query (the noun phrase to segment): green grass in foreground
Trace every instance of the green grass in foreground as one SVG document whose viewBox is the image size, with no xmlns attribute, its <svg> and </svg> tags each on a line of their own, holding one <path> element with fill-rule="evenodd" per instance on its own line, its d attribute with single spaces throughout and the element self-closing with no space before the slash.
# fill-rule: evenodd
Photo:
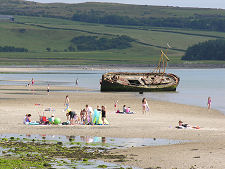
<svg viewBox="0 0 225 169">
<path fill-rule="evenodd" d="M 225 38 L 225 33 L 176 29 L 172 29 L 134 27 L 124 26 L 126 27 L 95 24 L 90 24 L 61 19 L 39 17 L 15 16 L 17 23 L 0 23 L 0 46 L 11 46 L 28 48 L 29 52 L 25 53 L 14 52 L 0 52 L 0 65 L 83 65 L 106 64 L 157 64 L 160 54 L 161 48 L 166 47 L 167 42 L 170 42 L 170 44 L 173 48 L 179 50 L 169 50 L 168 55 L 171 60 L 170 64 L 194 63 L 203 64 L 201 63 L 210 64 L 224 64 L 225 62 L 213 61 L 189 62 L 181 61 L 181 57 L 185 53 L 181 51 L 186 50 L 188 46 L 207 40 L 219 38 Z M 126 35 L 136 39 L 137 42 L 133 42 L 131 48 L 120 50 L 90 51 L 91 52 L 63 52 L 71 45 L 70 41 L 73 37 L 82 35 L 91 36 L 106 36 L 111 37 L 117 35 Z M 46 51 L 47 47 L 51 48 L 51 52 Z M 138 42 L 145 43 L 145 45 L 140 43 Z"/>
<path fill-rule="evenodd" d="M 40 161 L 31 161 L 18 159 L 9 157 L 10 158 L 2 158 L 1 156 L 0 161 L 0 167 L 6 169 L 13 169 L 17 168 L 17 169 L 34 168 L 46 168 L 48 164 L 46 162 Z"/>
</svg>

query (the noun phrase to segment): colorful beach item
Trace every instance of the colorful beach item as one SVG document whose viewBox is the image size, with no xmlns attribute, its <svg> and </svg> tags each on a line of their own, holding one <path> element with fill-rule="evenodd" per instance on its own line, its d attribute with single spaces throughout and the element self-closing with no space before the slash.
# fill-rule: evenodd
<svg viewBox="0 0 225 169">
<path fill-rule="evenodd" d="M 55 118 L 54 120 L 54 124 L 58 125 L 58 124 L 62 123 L 61 122 L 60 118 Z"/>
<path fill-rule="evenodd" d="M 99 125 L 103 125 L 102 116 L 101 117 L 101 112 L 96 109 L 94 109 L 93 122 L 93 124 Z M 108 125 L 109 123 L 105 118 L 105 122 L 104 125 Z"/>
</svg>

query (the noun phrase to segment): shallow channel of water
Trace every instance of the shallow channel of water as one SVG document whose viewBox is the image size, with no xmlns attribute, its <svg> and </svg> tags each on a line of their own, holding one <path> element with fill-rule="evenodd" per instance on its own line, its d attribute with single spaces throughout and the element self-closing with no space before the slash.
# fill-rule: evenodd
<svg viewBox="0 0 225 169">
<path fill-rule="evenodd" d="M 7 138 L 9 139 L 13 137 L 15 138 L 19 138 L 20 140 L 29 141 L 36 141 L 57 142 L 62 142 L 64 146 L 82 145 L 98 147 L 103 147 L 108 149 L 123 148 L 137 147 L 148 146 L 157 146 L 175 144 L 181 144 L 186 142 L 190 142 L 187 140 L 176 140 L 168 139 L 148 138 L 124 138 L 104 137 L 100 137 L 94 136 L 96 137 L 88 136 L 72 136 L 52 135 L 34 135 L 14 134 L 0 134 L 0 138 Z"/>
<path fill-rule="evenodd" d="M 28 144 L 32 142 L 37 143 L 45 144 L 49 145 L 56 144 L 62 145 L 63 147 L 67 147 L 70 149 L 75 146 L 79 146 L 83 147 L 84 146 L 89 147 L 98 148 L 101 153 L 104 153 L 105 150 L 116 149 L 127 148 L 131 147 L 154 146 L 166 145 L 175 144 L 181 144 L 190 141 L 184 140 L 172 140 L 168 139 L 146 138 L 120 138 L 106 137 L 78 136 L 74 136 L 52 135 L 36 135 L 14 134 L 0 134 L 0 140 L 4 141 L 8 141 L 28 143 Z M 50 161 L 51 167 L 59 169 L 64 168 L 70 169 L 75 168 L 83 168 L 87 169 L 98 168 L 111 168 L 115 169 L 116 168 L 120 169 L 125 168 L 140 169 L 136 167 L 125 166 L 112 163 L 106 162 L 99 160 L 94 160 L 88 159 L 79 161 L 68 158 L 57 158 Z M 6 150 L 10 148 L 4 148 L 0 147 L 0 156 L 4 156 L 8 154 L 14 157 L 14 154 Z M 89 153 L 93 153 L 91 149 L 90 149 Z"/>
</svg>

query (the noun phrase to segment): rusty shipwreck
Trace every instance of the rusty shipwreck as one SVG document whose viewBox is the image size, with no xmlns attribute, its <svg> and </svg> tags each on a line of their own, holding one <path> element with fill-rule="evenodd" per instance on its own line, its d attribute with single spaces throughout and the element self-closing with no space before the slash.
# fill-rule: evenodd
<svg viewBox="0 0 225 169">
<path fill-rule="evenodd" d="M 147 73 L 141 73 L 119 72 L 112 72 L 106 73 L 102 75 L 101 84 L 101 91 L 109 91 L 130 92 L 143 92 L 162 91 L 176 91 L 176 89 L 179 83 L 180 79 L 177 75 L 169 73 L 165 73 L 165 72 L 167 65 L 167 61 L 169 61 L 169 59 L 165 53 L 161 50 L 161 56 L 157 67 L 153 72 Z"/>
</svg>

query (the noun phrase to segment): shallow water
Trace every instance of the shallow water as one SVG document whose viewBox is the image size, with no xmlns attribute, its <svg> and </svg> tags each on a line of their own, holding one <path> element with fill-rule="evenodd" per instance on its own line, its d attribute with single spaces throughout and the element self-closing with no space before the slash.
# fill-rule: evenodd
<svg viewBox="0 0 225 169">
<path fill-rule="evenodd" d="M 77 161 L 74 163 L 73 161 L 65 159 L 59 159 L 59 161 L 64 162 L 64 165 L 65 166 L 61 166 L 54 164 L 56 165 L 52 165 L 53 168 L 60 169 L 70 169 L 79 168 L 86 169 L 101 168 L 116 169 L 120 169 L 125 168 L 123 169 L 130 168 L 135 169 L 139 169 L 141 168 L 128 166 L 123 165 L 119 165 L 112 163 L 102 161 L 98 160 L 88 160 L 88 162 L 78 161 Z M 67 164 L 65 164 L 66 161 Z"/>
<path fill-rule="evenodd" d="M 65 146 L 69 148 L 75 146 L 99 147 L 99 150 L 101 153 L 107 149 L 117 149 L 133 147 L 150 146 L 155 146 L 175 144 L 179 144 L 184 143 L 189 141 L 181 140 L 158 139 L 154 138 L 115 138 L 107 137 L 77 136 L 73 136 L 51 135 L 35 135 L 13 134 L 0 134 L 0 139 L 3 139 L 5 142 L 5 137 L 9 140 L 26 143 L 31 142 L 38 142 L 45 143 L 51 145 L 51 143 L 62 143 L 59 145 Z M 66 169 L 79 168 L 89 169 L 96 168 L 114 168 L 112 169 L 119 168 L 128 168 L 139 169 L 136 167 L 126 166 L 113 163 L 106 162 L 99 160 L 89 160 L 89 159 L 81 161 L 77 161 L 72 159 L 64 158 L 56 158 L 50 162 L 51 167 L 59 169 L 66 168 Z M 0 156 L 10 154 L 14 157 L 14 154 L 6 151 L 8 149 L 0 147 Z M 91 149 L 89 152 L 92 153 Z M 100 148 L 105 148 L 101 150 Z M 115 162 L 117 161 L 111 159 Z M 32 152 L 35 153 L 37 152 Z"/>
<path fill-rule="evenodd" d="M 122 146 L 112 144 L 115 142 L 117 138 L 93 137 L 85 136 L 62 136 L 40 135 L 31 135 L 9 134 L 1 134 L 0 136 L 0 140 L 3 142 L 11 140 L 13 142 L 24 142 L 22 143 L 34 142 L 45 143 L 45 145 L 55 145 L 51 143 L 63 143 L 58 145 L 60 145 L 65 146 L 69 148 L 73 146 L 80 146 L 97 147 L 101 147 L 105 149 L 99 149 L 100 153 L 104 152 L 106 147 L 107 148 L 124 147 Z M 64 157 L 58 158 L 59 157 L 51 159 L 51 160 L 47 162 L 51 165 L 51 168 L 64 169 L 82 168 L 86 169 L 99 168 L 109 168 L 113 169 L 118 168 L 128 168 L 139 169 L 138 167 L 134 167 L 116 164 L 114 163 L 105 162 L 100 160 L 93 160 L 85 158 L 84 159 L 80 161 L 74 160 L 74 158 L 62 158 Z M 19 152 L 18 154 L 10 150 L 14 150 L 14 148 L 13 147 L 7 148 L 2 148 L 0 145 L 0 156 L 7 158 L 9 155 L 13 157 L 19 157 Z M 30 154 L 30 155 L 39 154 L 39 153 L 34 150 Z M 92 150 L 90 148 L 89 152 L 91 153 L 96 152 L 96 149 Z M 28 156 L 29 152 L 23 152 Z M 116 159 L 112 159 L 110 160 L 116 162 Z"/>
<path fill-rule="evenodd" d="M 23 135 L 17 134 L 0 134 L 0 138 L 6 138 L 10 139 L 10 137 L 18 138 L 23 140 L 26 141 L 38 140 L 50 142 L 52 141 L 55 142 L 61 142 L 66 146 L 72 146 L 76 144 L 81 145 L 86 145 L 96 147 L 103 147 L 108 149 L 121 148 L 139 147 L 146 146 L 157 146 L 175 144 L 181 144 L 190 141 L 184 140 L 174 140 L 168 139 L 148 138 L 120 138 L 106 137 L 102 137 L 94 136 L 96 137 L 88 136 L 72 136 L 52 135 L 27 135 L 21 134 Z"/>
<path fill-rule="evenodd" d="M 180 78 L 180 83 L 178 87 L 176 92 L 153 92 L 149 93 L 145 92 L 142 96 L 135 92 L 134 94 L 140 97 L 146 97 L 150 99 L 153 99 L 179 103 L 207 107 L 207 99 L 210 95 L 212 99 L 212 108 L 219 110 L 225 113 L 225 106 L 224 102 L 225 98 L 225 79 L 224 77 L 225 73 L 225 69 L 168 69 L 167 72 L 177 74 Z M 102 75 L 108 71 L 116 71 L 139 72 L 150 72 L 153 70 L 147 69 L 136 69 L 132 70 L 119 69 L 115 70 L 71 70 L 49 71 L 42 71 L 27 73 L 0 73 L 0 85 L 27 85 L 33 77 L 35 81 L 35 85 L 45 85 L 50 84 L 50 90 L 52 85 L 67 86 L 75 86 L 75 82 L 78 77 L 78 86 L 93 90 L 89 92 L 100 92 L 100 86 L 99 81 Z M 84 92 L 82 91 L 66 91 L 69 92 Z"/>
<path fill-rule="evenodd" d="M 180 78 L 180 83 L 177 89 L 177 92 L 173 92 L 151 93 L 144 93 L 144 97 L 153 98 L 159 100 L 160 100 L 179 103 L 199 106 L 203 107 L 207 107 L 207 100 L 209 96 L 212 98 L 212 108 L 219 110 L 225 114 L 225 103 L 224 105 L 225 97 L 225 79 L 224 77 L 225 73 L 225 69 L 177 69 L 175 70 L 167 70 L 177 74 Z"/>
</svg>

